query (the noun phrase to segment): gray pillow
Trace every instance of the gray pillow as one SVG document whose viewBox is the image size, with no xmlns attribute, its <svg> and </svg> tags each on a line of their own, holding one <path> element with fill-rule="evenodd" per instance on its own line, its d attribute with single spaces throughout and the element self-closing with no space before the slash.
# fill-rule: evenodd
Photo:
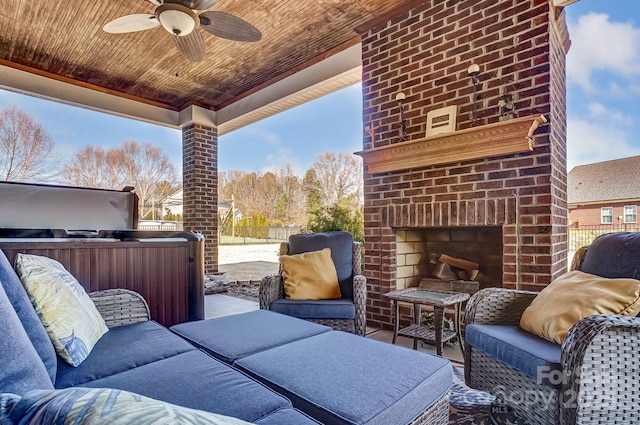
<svg viewBox="0 0 640 425">
<path fill-rule="evenodd" d="M 0 249 L 0 283 L 19 318 L 31 341 L 47 370 L 52 383 L 55 383 L 57 367 L 57 357 L 52 343 L 26 292 L 19 278 L 3 252 Z"/>
<path fill-rule="evenodd" d="M 21 395 L 31 390 L 42 389 L 53 389 L 53 385 L 44 364 L 32 344 L 4 290 L 0 284 L 0 329 L 2 329 L 2 335 L 0 341 L 0 387 L 3 391 Z"/>
</svg>

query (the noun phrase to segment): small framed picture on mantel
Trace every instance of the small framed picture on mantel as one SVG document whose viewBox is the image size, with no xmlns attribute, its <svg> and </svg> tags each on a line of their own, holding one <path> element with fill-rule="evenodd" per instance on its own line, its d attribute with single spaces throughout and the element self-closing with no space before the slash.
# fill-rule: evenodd
<svg viewBox="0 0 640 425">
<path fill-rule="evenodd" d="M 458 106 L 454 105 L 432 110 L 427 113 L 426 133 L 425 136 L 427 137 L 454 131 L 456 130 L 456 121 Z"/>
</svg>

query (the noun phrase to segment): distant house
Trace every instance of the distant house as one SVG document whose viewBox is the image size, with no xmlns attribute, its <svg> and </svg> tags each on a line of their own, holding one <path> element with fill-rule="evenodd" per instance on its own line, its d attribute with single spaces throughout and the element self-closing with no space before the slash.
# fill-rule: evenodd
<svg viewBox="0 0 640 425">
<path fill-rule="evenodd" d="M 175 192 L 162 202 L 162 211 L 163 215 L 169 213 L 176 215 L 183 215 L 183 190 L 181 189 Z"/>
<path fill-rule="evenodd" d="M 640 156 L 626 158 L 578 166 L 572 169 L 568 174 L 567 182 L 569 218 L 569 227 L 598 226 L 609 226 L 638 225 L 638 205 L 640 205 Z"/>
<path fill-rule="evenodd" d="M 180 189 L 167 198 L 162 204 L 163 214 L 169 213 L 182 215 L 183 211 L 183 190 Z M 218 199 L 218 214 L 222 221 L 225 221 L 231 209 L 231 203 L 224 200 Z M 242 214 L 236 207 L 234 210 L 235 222 L 242 218 Z"/>
</svg>

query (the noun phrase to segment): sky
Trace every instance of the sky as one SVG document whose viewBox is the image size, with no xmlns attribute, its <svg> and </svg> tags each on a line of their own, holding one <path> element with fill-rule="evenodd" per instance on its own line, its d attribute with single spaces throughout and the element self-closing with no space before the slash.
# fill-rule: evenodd
<svg viewBox="0 0 640 425">
<path fill-rule="evenodd" d="M 567 58 L 567 161 L 569 170 L 575 166 L 640 154 L 640 109 L 640 0 L 581 0 L 566 8 L 572 45 Z M 301 176 L 319 156 L 327 152 L 351 154 L 362 149 L 363 124 L 362 119 L 361 86 L 357 84 L 219 137 L 219 170 L 237 170 L 263 172 L 277 169 L 288 161 Z M 13 104 L 32 116 L 48 130 L 56 145 L 55 156 L 64 161 L 87 145 L 118 146 L 125 140 L 136 140 L 142 143 L 149 142 L 163 148 L 177 168 L 181 169 L 181 131 L 1 90 L 0 108 Z"/>
</svg>

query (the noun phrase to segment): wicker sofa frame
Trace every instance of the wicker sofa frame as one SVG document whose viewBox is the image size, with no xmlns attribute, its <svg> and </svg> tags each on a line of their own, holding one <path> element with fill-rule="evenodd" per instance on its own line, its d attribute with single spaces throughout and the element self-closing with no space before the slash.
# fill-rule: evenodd
<svg viewBox="0 0 640 425">
<path fill-rule="evenodd" d="M 103 318 L 108 328 L 123 326 L 151 320 L 150 311 L 146 301 L 141 295 L 133 291 L 122 289 L 109 289 L 105 290 L 92 292 L 88 294 L 91 299 L 95 304 L 96 308 Z"/>
<path fill-rule="evenodd" d="M 507 403 L 529 424 L 621 424 L 640 423 L 640 410 L 637 403 L 640 392 L 640 368 L 637 363 L 640 353 L 640 318 L 616 315 L 595 315 L 583 319 L 571 329 L 561 347 L 561 363 L 562 377 L 558 388 L 543 384 L 508 365 L 465 343 L 465 381 L 470 387 L 489 392 L 504 399 L 521 402 Z M 468 303 L 465 316 L 465 324 L 488 324 L 517 326 L 523 312 L 536 296 L 537 292 L 489 288 L 480 291 L 472 297 Z M 580 270 L 586 249 L 577 251 L 572 263 L 572 269 Z"/>
<path fill-rule="evenodd" d="M 364 336 L 366 332 L 366 299 L 367 295 L 366 282 L 366 278 L 361 275 L 362 271 L 361 264 L 361 255 L 362 247 L 360 242 L 353 242 L 353 299 L 356 311 L 355 320 L 333 319 L 307 319 L 310 321 L 332 327 L 333 329 L 353 333 Z M 260 285 L 259 292 L 259 301 L 260 309 L 270 310 L 271 303 L 279 299 L 285 298 L 284 283 L 280 272 L 276 275 L 270 275 L 263 278 Z M 287 241 L 280 244 L 279 255 L 289 255 L 289 245 Z"/>
</svg>

